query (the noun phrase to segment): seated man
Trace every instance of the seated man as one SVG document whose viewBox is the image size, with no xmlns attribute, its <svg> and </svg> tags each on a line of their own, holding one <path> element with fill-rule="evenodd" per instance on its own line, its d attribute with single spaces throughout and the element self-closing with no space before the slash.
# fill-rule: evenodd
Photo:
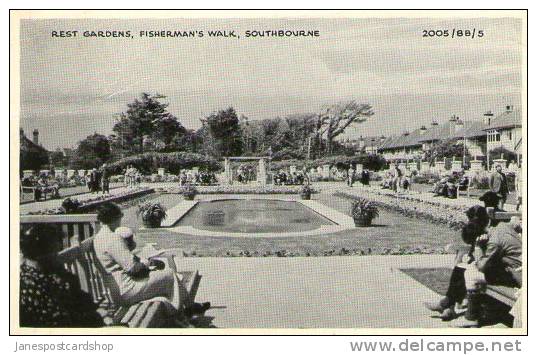
<svg viewBox="0 0 537 355">
<path fill-rule="evenodd" d="M 499 285 L 520 288 L 522 285 L 522 243 L 520 235 L 520 225 L 516 223 L 501 223 L 496 227 L 489 228 L 488 233 L 479 237 L 476 241 L 475 258 L 475 269 L 484 276 L 484 280 L 480 279 L 474 275 L 473 279 L 466 274 L 466 283 L 468 302 L 468 310 L 463 319 L 453 325 L 463 327 L 472 327 L 479 326 L 482 297 L 483 281 L 488 285 Z"/>
<path fill-rule="evenodd" d="M 444 177 L 438 181 L 435 185 L 433 191 L 435 194 L 435 196 L 447 196 L 447 191 L 448 177 Z"/>
<path fill-rule="evenodd" d="M 445 296 L 437 302 L 426 302 L 425 305 L 429 310 L 440 313 L 440 318 L 445 321 L 451 320 L 458 317 L 454 309 L 456 304 L 461 304 L 467 294 L 467 290 L 465 280 L 465 271 L 474 261 L 474 251 L 476 239 L 483 233 L 484 229 L 483 225 L 478 220 L 474 218 L 474 212 L 476 212 L 485 219 L 488 218 L 485 210 L 481 207 L 482 211 L 471 211 L 469 210 L 467 214 L 470 220 L 463 228 L 461 233 L 462 241 L 469 247 L 465 248 L 459 246 L 455 260 L 455 266 L 452 271 L 448 289 Z"/>
</svg>

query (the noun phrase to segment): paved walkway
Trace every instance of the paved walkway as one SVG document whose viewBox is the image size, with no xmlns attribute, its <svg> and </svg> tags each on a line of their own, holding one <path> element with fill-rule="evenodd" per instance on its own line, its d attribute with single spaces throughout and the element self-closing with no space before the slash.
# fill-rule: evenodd
<svg viewBox="0 0 537 355">
<path fill-rule="evenodd" d="M 452 255 L 413 255 L 409 256 L 393 256 L 305 257 L 283 258 L 272 257 L 262 258 L 182 258 L 177 262 L 186 270 L 198 269 L 203 277 L 196 301 L 210 301 L 214 307 L 207 312 L 206 316 L 212 318 L 212 325 L 221 328 L 434 328 L 448 327 L 448 323 L 432 317 L 430 312 L 423 307 L 422 302 L 437 299 L 439 295 L 401 272 L 399 268 L 450 267 L 453 259 Z"/>
</svg>

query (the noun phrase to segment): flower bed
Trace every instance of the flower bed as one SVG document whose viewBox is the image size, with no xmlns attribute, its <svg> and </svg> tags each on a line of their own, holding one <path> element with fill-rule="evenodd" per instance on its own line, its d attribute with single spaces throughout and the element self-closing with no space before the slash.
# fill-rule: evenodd
<svg viewBox="0 0 537 355">
<path fill-rule="evenodd" d="M 292 251 L 284 249 L 259 251 L 256 250 L 252 251 L 248 250 L 234 251 L 207 252 L 199 251 L 182 251 L 183 257 L 295 257 L 350 256 L 385 255 L 418 255 L 447 254 L 446 248 L 428 248 L 419 246 L 412 248 L 403 248 L 399 247 L 389 248 L 354 248 L 350 249 L 346 248 L 325 250 L 316 252 Z"/>
<path fill-rule="evenodd" d="M 263 186 L 235 185 L 220 185 L 218 186 L 196 186 L 197 192 L 199 194 L 300 194 L 302 190 L 302 186 L 283 186 L 267 185 Z M 165 187 L 156 190 L 167 193 L 182 194 L 186 187 L 176 186 L 178 187 Z M 318 193 L 314 189 L 312 193 Z"/>
<path fill-rule="evenodd" d="M 71 201 L 73 201 L 77 204 L 76 210 L 71 211 L 68 213 L 84 213 L 93 210 L 99 205 L 105 202 L 114 202 L 118 203 L 125 200 L 145 195 L 154 191 L 153 189 L 143 188 L 138 188 L 127 190 L 117 194 L 104 196 L 104 195 L 95 196 L 81 201 L 75 198 L 67 198 Z M 61 206 L 59 207 L 30 212 L 27 214 L 36 215 L 49 215 L 66 214 L 66 209 Z"/>
<path fill-rule="evenodd" d="M 381 207 L 404 215 L 411 218 L 424 219 L 434 224 L 444 224 L 455 230 L 460 230 L 467 220 L 465 213 L 467 206 L 461 206 L 457 207 L 453 206 L 447 206 L 441 203 L 435 204 L 429 201 L 425 201 L 417 197 L 408 196 L 376 190 L 362 191 L 356 194 L 345 192 L 336 192 L 335 195 L 341 197 L 354 200 L 361 198 L 366 198 L 375 202 Z"/>
</svg>

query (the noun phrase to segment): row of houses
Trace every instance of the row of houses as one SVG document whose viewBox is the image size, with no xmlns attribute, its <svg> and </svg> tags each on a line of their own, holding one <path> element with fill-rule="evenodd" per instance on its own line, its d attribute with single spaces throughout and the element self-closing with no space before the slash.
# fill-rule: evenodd
<svg viewBox="0 0 537 355">
<path fill-rule="evenodd" d="M 512 106 L 507 106 L 505 111 L 497 116 L 490 112 L 485 113 L 480 120 L 463 120 L 453 115 L 449 121 L 443 124 L 439 124 L 433 121 L 429 127 L 423 126 L 412 131 L 407 131 L 400 135 L 373 137 L 361 137 L 357 140 L 344 142 L 347 146 L 351 146 L 357 150 L 372 154 L 381 154 L 389 161 L 414 160 L 423 159 L 427 151 L 439 143 L 448 140 L 465 145 L 470 157 L 485 160 L 491 151 L 498 147 L 502 147 L 519 155 L 522 154 L 522 120 L 520 110 L 514 110 Z"/>
</svg>

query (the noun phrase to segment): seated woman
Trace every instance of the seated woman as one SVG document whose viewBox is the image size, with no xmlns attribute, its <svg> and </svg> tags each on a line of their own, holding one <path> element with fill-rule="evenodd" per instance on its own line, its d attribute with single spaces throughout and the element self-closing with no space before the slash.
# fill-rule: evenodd
<svg viewBox="0 0 537 355">
<path fill-rule="evenodd" d="M 50 224 L 35 224 L 29 229 L 22 232 L 20 236 L 20 248 L 22 256 L 22 262 L 20 268 L 20 287 L 19 314 L 21 327 L 100 327 L 104 325 L 102 319 L 96 311 L 97 307 L 89 295 L 81 290 L 78 279 L 73 275 L 67 272 L 59 262 L 57 256 L 63 236 L 61 230 Z"/>
<path fill-rule="evenodd" d="M 123 214 L 118 206 L 112 203 L 105 203 L 98 208 L 97 217 L 103 226 L 94 238 L 94 248 L 99 261 L 103 267 L 112 277 L 115 282 L 121 303 L 125 305 L 130 305 L 157 297 L 165 297 L 178 313 L 205 312 L 210 306 L 209 302 L 201 305 L 192 302 L 184 286 L 181 282 L 176 272 L 171 268 L 166 268 L 162 270 L 149 270 L 160 263 L 154 261 L 142 260 L 133 253 L 132 243 L 116 233 L 116 229 L 120 227 Z"/>
</svg>

